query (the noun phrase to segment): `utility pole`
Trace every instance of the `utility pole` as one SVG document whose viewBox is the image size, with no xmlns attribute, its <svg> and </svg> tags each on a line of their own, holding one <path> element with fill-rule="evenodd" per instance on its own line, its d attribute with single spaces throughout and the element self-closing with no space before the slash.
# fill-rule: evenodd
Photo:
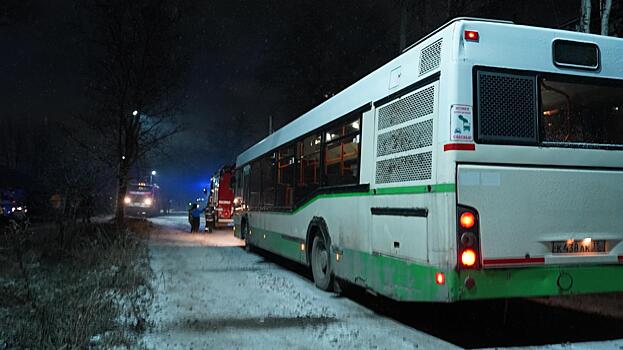
<svg viewBox="0 0 623 350">
<path fill-rule="evenodd" d="M 269 128 L 268 133 L 269 135 L 273 133 L 273 116 L 271 115 L 269 115 Z"/>
<path fill-rule="evenodd" d="M 612 4 L 612 0 L 600 0 L 601 16 L 601 35 L 608 36 L 609 32 L 609 17 L 611 9 Z"/>
<path fill-rule="evenodd" d="M 407 6 L 408 0 L 401 0 L 401 5 L 400 28 L 400 33 L 399 50 L 399 54 L 403 52 L 403 51 L 406 47 L 406 35 L 407 25 L 408 13 Z"/>
<path fill-rule="evenodd" d="M 580 32 L 590 33 L 591 8 L 591 0 L 582 0 L 581 3 L 581 13 L 579 25 L 579 28 L 578 28 Z"/>
</svg>

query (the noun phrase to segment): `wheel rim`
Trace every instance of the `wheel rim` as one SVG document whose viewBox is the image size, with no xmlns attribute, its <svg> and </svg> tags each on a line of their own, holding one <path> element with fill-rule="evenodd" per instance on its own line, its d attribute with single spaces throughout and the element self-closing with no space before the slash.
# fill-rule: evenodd
<svg viewBox="0 0 623 350">
<path fill-rule="evenodd" d="M 314 258 L 317 272 L 320 276 L 319 277 L 323 279 L 325 278 L 328 272 L 329 264 L 329 257 L 323 240 L 320 240 L 317 245 L 317 249 L 314 253 Z"/>
<path fill-rule="evenodd" d="M 324 275 L 326 275 L 328 266 L 328 252 L 327 254 L 326 250 L 322 250 L 319 255 L 320 255 L 319 260 L 320 267 L 323 274 Z"/>
</svg>

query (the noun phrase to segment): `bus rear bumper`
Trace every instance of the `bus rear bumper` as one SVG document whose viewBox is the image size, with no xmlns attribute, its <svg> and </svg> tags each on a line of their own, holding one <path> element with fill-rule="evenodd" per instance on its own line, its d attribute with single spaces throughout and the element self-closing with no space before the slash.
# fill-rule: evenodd
<svg viewBox="0 0 623 350">
<path fill-rule="evenodd" d="M 481 270 L 477 271 L 462 271 L 456 274 L 456 289 L 452 299 L 459 300 L 491 299 L 496 298 L 527 297 L 601 293 L 623 291 L 623 265 L 610 265 L 570 266 L 552 266 Z M 473 288 L 466 288 L 465 281 L 469 278 L 473 279 L 474 284 Z"/>
<path fill-rule="evenodd" d="M 398 301 L 439 302 L 445 303 L 469 300 L 568 295 L 623 291 L 623 264 L 566 265 L 556 265 L 515 268 L 502 268 L 478 270 L 465 270 L 461 271 L 412 262 L 402 259 L 348 249 L 340 248 L 340 260 L 334 263 L 334 271 L 338 277 Z M 439 284 L 435 283 L 437 273 L 445 274 L 445 283 Z M 470 277 L 474 283 L 472 288 L 467 288 L 465 282 Z"/>
</svg>

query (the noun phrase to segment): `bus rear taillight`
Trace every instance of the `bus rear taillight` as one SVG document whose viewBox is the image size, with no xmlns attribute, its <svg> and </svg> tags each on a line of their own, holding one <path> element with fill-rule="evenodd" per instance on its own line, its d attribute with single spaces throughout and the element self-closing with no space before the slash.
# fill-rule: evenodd
<svg viewBox="0 0 623 350">
<path fill-rule="evenodd" d="M 477 259 L 477 255 L 475 251 L 473 249 L 469 248 L 462 251 L 461 256 L 461 262 L 462 266 L 467 267 L 473 267 L 476 263 Z"/>
<path fill-rule="evenodd" d="M 473 227 L 475 223 L 475 218 L 474 214 L 468 211 L 466 211 L 461 214 L 459 221 L 462 228 L 469 229 Z"/>
<path fill-rule="evenodd" d="M 457 207 L 457 237 L 458 269 L 476 269 L 480 268 L 480 250 L 479 233 L 478 216 L 475 209 L 463 207 Z"/>
</svg>

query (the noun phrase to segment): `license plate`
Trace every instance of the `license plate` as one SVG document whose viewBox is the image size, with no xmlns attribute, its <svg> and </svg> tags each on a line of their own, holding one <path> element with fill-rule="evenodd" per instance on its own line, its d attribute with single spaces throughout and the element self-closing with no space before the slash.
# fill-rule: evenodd
<svg viewBox="0 0 623 350">
<path fill-rule="evenodd" d="M 601 252 L 605 252 L 605 246 L 606 248 L 605 240 L 593 240 L 587 243 L 580 240 L 571 242 L 567 241 L 556 241 L 552 242 L 552 253 L 584 253 Z"/>
</svg>

